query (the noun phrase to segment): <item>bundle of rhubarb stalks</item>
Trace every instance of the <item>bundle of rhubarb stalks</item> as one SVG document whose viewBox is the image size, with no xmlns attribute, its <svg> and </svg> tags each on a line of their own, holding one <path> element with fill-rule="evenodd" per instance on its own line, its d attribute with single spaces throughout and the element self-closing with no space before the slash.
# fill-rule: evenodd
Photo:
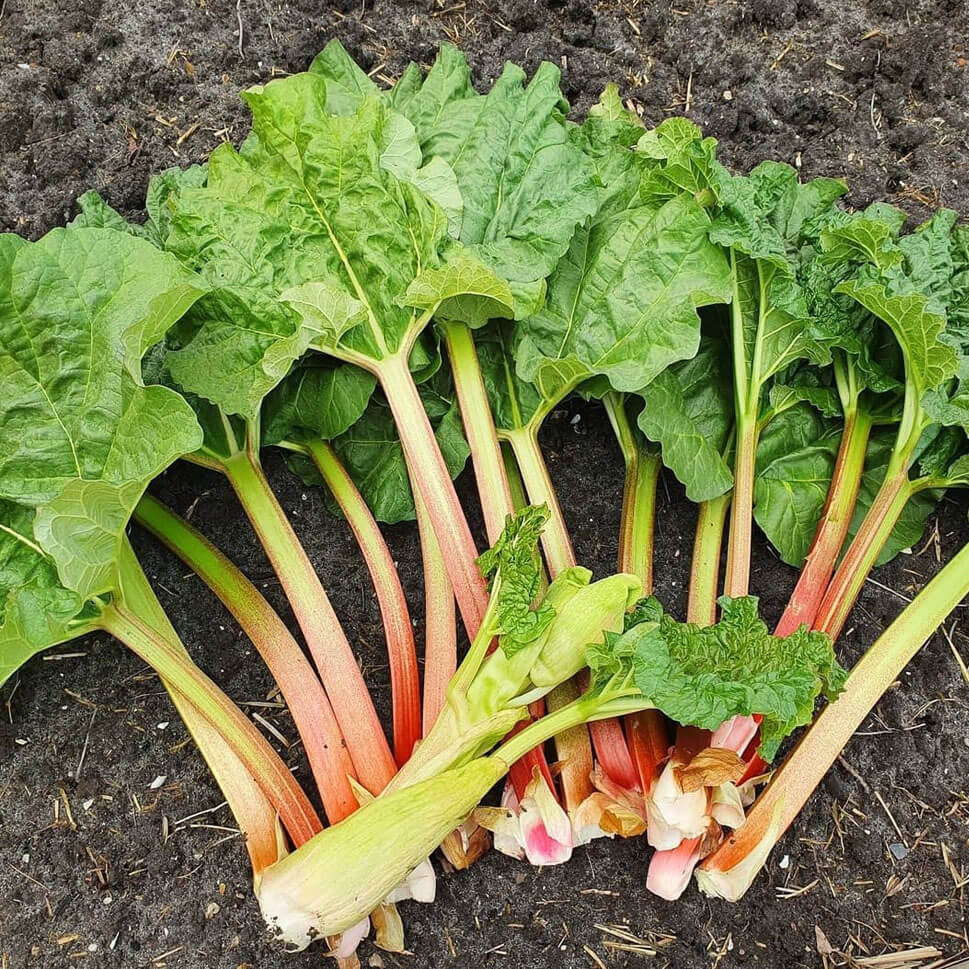
<svg viewBox="0 0 969 969">
<path fill-rule="evenodd" d="M 102 630 L 157 671 L 244 833 L 262 913 L 282 943 L 301 949 L 319 937 L 347 965 L 370 928 L 384 949 L 405 947 L 398 901 L 434 899 L 436 850 L 464 869 L 492 847 L 535 866 L 566 863 L 577 847 L 601 837 L 644 837 L 655 850 L 642 879 L 646 890 L 673 900 L 695 879 L 706 894 L 737 900 L 868 712 L 969 590 L 969 547 L 941 568 L 849 673 L 838 664 L 838 636 L 871 569 L 916 543 L 941 496 L 969 479 L 969 231 L 946 209 L 911 230 L 902 211 L 882 203 L 850 212 L 841 179 L 800 180 L 795 169 L 769 160 L 740 176 L 717 163 L 715 142 L 681 117 L 647 130 L 611 85 L 581 124 L 569 119 L 557 68 L 543 63 L 531 79 L 510 63 L 485 94 L 474 89 L 465 56 L 448 45 L 427 72 L 412 64 L 390 90 L 381 89 L 333 42 L 305 72 L 244 91 L 253 129 L 239 148 L 223 143 L 203 166 L 163 171 L 149 183 L 145 222 L 129 223 L 94 192 L 82 196 L 78 218 L 35 242 L 0 235 L 0 684 L 39 650 Z M 305 790 L 258 728 L 189 657 L 128 542 L 132 521 L 181 557 L 232 613 L 271 672 L 297 727 L 313 781 Z M 369 569 L 383 621 L 392 684 L 392 730 L 387 737 L 345 631 L 260 465 L 265 448 L 282 448 L 291 466 L 349 522 Z M 578 563 L 538 443 L 543 420 L 573 393 L 602 402 L 626 464 L 617 574 L 596 578 Z M 288 597 L 299 630 L 290 630 L 246 577 L 203 532 L 147 493 L 152 480 L 181 459 L 226 476 Z M 698 506 L 687 615 L 673 616 L 651 595 L 655 494 L 664 467 Z M 754 522 L 800 575 L 777 629 L 768 630 L 748 589 Z M 378 525 L 413 519 L 421 533 L 426 621 L 420 660 L 404 590 Z M 490 549 L 477 550 L 452 480 L 470 460 Z"/>
</svg>

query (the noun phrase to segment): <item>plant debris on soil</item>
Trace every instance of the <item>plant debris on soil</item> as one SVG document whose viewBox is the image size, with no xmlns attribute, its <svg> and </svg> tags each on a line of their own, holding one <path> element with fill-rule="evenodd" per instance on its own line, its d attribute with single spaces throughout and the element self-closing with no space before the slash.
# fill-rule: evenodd
<svg viewBox="0 0 969 969">
<path fill-rule="evenodd" d="M 889 199 L 919 218 L 941 203 L 969 213 L 969 16 L 964 1 L 659 0 L 616 2 L 429 0 L 418 2 L 231 0 L 8 0 L 0 3 L 0 227 L 35 238 L 75 214 L 74 197 L 93 186 L 129 218 L 140 212 L 150 172 L 203 160 L 223 140 L 239 141 L 249 127 L 241 87 L 300 69 L 334 36 L 380 81 L 391 82 L 411 59 L 428 63 L 443 39 L 465 48 L 480 83 L 492 81 L 506 58 L 533 70 L 543 58 L 562 65 L 564 90 L 581 115 L 611 79 L 648 124 L 683 113 L 721 141 L 721 159 L 740 170 L 767 156 L 796 165 L 806 175 L 846 176 L 853 206 Z M 470 871 L 441 877 L 435 906 L 402 905 L 410 956 L 361 949 L 364 965 L 424 967 L 678 967 L 954 967 L 967 952 L 966 903 L 969 882 L 969 632 L 960 609 L 905 671 L 905 689 L 890 690 L 845 751 L 742 903 L 707 901 L 693 889 L 675 905 L 645 894 L 646 839 L 595 843 L 562 868 L 534 869 L 491 852 Z M 251 891 L 246 855 L 226 806 L 155 675 L 105 635 L 43 655 L 28 665 L 0 697 L 0 969 L 72 965 L 238 969 L 320 965 L 319 949 L 288 957 L 267 937 Z M 136 529 L 132 540 L 165 607 L 195 658 L 263 726 L 301 779 L 308 775 L 290 719 L 250 644 L 198 579 Z M 581 562 L 602 573 L 614 570 L 620 513 L 621 459 L 602 411 L 576 402 L 552 415 L 542 438 Z M 389 712 L 389 680 L 380 621 L 368 575 L 346 525 L 327 514 L 322 494 L 302 486 L 276 455 L 267 455 L 267 472 L 346 625 L 383 714 Z M 873 573 L 842 640 L 845 666 L 854 660 L 967 535 L 964 504 L 946 500 L 920 546 Z M 292 623 L 284 598 L 225 480 L 181 464 L 155 485 L 160 496 L 182 514 L 203 513 L 213 536 Z M 656 548 L 657 593 L 670 610 L 683 614 L 694 510 L 668 472 L 660 492 Z M 769 622 L 777 619 L 796 576 L 761 544 L 750 583 Z M 416 527 L 396 526 L 386 530 L 419 626 L 422 622 L 420 560 Z M 468 473 L 458 483 L 466 508 L 476 507 Z"/>
</svg>

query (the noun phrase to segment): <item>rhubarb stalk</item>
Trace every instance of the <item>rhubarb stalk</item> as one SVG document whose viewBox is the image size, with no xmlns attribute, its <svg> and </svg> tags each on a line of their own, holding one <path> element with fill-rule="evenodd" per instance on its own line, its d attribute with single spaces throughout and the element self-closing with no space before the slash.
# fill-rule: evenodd
<svg viewBox="0 0 969 969">
<path fill-rule="evenodd" d="M 390 405 L 402 444 L 415 491 L 420 493 L 446 563 L 453 590 L 469 637 L 473 637 L 478 630 L 487 607 L 488 596 L 485 582 L 477 566 L 477 554 L 471 533 L 418 391 L 409 369 L 406 352 L 399 352 L 376 363 L 372 368 L 379 380 Z"/>
<path fill-rule="evenodd" d="M 692 559 L 687 611 L 687 621 L 703 625 L 712 625 L 716 620 L 716 615 L 719 581 L 719 573 L 723 535 L 732 496 L 728 493 L 699 505 Z"/>
<path fill-rule="evenodd" d="M 969 592 L 969 544 L 936 575 L 875 642 L 854 667 L 839 698 L 826 707 L 796 745 L 748 814 L 746 822 L 732 833 L 725 843 L 701 864 L 697 872 L 698 883 L 706 893 L 735 901 L 743 896 L 773 848 L 871 710 L 919 650 Z"/>
<path fill-rule="evenodd" d="M 251 441 L 246 448 L 226 460 L 223 467 L 281 582 L 320 675 L 361 783 L 371 792 L 381 791 L 396 771 L 397 767 L 354 654 L 311 561 L 272 491 Z"/>
<path fill-rule="evenodd" d="M 885 543 L 896 525 L 905 505 L 916 489 L 908 478 L 907 462 L 901 463 L 893 462 L 865 518 L 849 547 L 822 599 L 813 627 L 827 633 L 833 640 L 837 640 L 860 592 Z"/>
<path fill-rule="evenodd" d="M 421 696 L 419 672 L 411 618 L 401 582 L 391 554 L 372 512 L 330 444 L 318 438 L 306 441 L 306 450 L 350 525 L 367 565 L 376 593 L 385 633 L 390 668 L 394 731 L 394 755 L 398 765 L 405 763 L 421 735 Z"/>
<path fill-rule="evenodd" d="M 172 648 L 162 633 L 148 625 L 121 600 L 107 606 L 98 621 L 100 627 L 125 644 L 196 709 L 220 733 L 249 772 L 258 782 L 275 809 L 295 844 L 301 845 L 323 828 L 306 795 L 271 746 L 239 709 L 184 653 Z"/>
<path fill-rule="evenodd" d="M 161 541 L 198 575 L 233 615 L 258 651 L 280 688 L 301 738 L 330 824 L 336 823 L 358 806 L 348 779 L 356 775 L 329 701 L 317 676 L 282 620 L 256 588 L 230 560 L 187 522 L 154 497 L 145 494 L 136 509 L 134 519 Z"/>
<path fill-rule="evenodd" d="M 515 512 L 509 483 L 471 330 L 465 324 L 453 322 L 442 325 L 453 378 L 466 436 L 469 443 L 478 492 L 489 543 L 493 544 L 501 534 L 507 515 Z"/>
<path fill-rule="evenodd" d="M 220 732 L 180 693 L 163 680 L 176 709 L 211 771 L 245 839 L 255 878 L 267 867 L 279 860 L 280 852 L 275 808 L 245 765 L 234 752 Z M 124 597 L 134 612 L 145 618 L 173 650 L 188 655 L 138 561 L 127 538 L 122 544 L 120 560 L 124 586 Z"/>
<path fill-rule="evenodd" d="M 873 421 L 865 411 L 856 406 L 845 412 L 844 428 L 824 508 L 796 586 L 775 631 L 778 636 L 787 636 L 803 624 L 811 628 L 816 618 L 852 520 L 863 473 L 868 442 Z"/>
<path fill-rule="evenodd" d="M 425 596 L 425 630 L 424 679 L 422 735 L 426 736 L 445 704 L 447 686 L 456 669 L 457 663 L 456 617 L 454 593 L 448 576 L 447 566 L 431 525 L 426 507 L 420 494 L 415 491 L 414 497 L 422 554 Z"/>
</svg>

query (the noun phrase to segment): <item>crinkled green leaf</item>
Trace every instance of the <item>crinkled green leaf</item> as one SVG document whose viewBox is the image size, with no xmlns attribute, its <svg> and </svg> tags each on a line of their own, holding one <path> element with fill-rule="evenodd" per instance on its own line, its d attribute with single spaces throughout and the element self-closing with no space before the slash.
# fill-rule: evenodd
<svg viewBox="0 0 969 969">
<path fill-rule="evenodd" d="M 82 613 L 83 601 L 76 593 L 64 588 L 59 581 L 52 560 L 39 552 L 32 538 L 34 511 L 24 506 L 0 500 L 0 686 L 32 656 L 44 649 L 85 633 L 87 628 L 69 629 L 68 624 Z"/>
<path fill-rule="evenodd" d="M 674 117 L 665 120 L 655 128 L 644 133 L 638 142 L 637 153 L 651 162 L 641 184 L 640 191 L 643 198 L 649 201 L 664 201 L 685 192 L 704 204 L 710 204 L 715 198 L 719 172 L 715 163 L 716 139 L 704 138 L 699 128 L 685 118 Z"/>
<path fill-rule="evenodd" d="M 117 589 L 117 559 L 127 520 L 148 482 L 176 459 L 200 446 L 201 432 L 189 405 L 169 388 L 142 384 L 141 357 L 204 292 L 203 282 L 147 242 L 112 229 L 78 227 L 53 231 L 36 243 L 4 241 L 0 246 L 0 369 L 4 390 L 0 404 L 0 497 L 35 508 L 34 537 L 56 567 L 60 583 L 84 600 Z M 30 626 L 38 617 L 22 616 L 21 625 Z"/>
<path fill-rule="evenodd" d="M 574 387 L 584 375 L 603 374 L 617 390 L 635 391 L 645 386 L 671 363 L 694 356 L 699 345 L 700 327 L 697 308 L 730 299 L 729 270 L 722 252 L 708 240 L 709 220 L 703 209 L 687 196 L 678 196 L 659 207 L 637 203 L 579 230 L 549 281 L 546 308 L 522 323 L 526 334 L 518 350 L 518 370 L 524 378 L 539 384 L 562 385 L 561 371 L 565 368 Z"/>
<path fill-rule="evenodd" d="M 325 81 L 326 107 L 329 112 L 336 114 L 352 114 L 363 99 L 378 94 L 377 86 L 349 55 L 339 40 L 333 39 L 314 60 L 309 69 L 311 73 L 321 76 Z"/>
<path fill-rule="evenodd" d="M 735 715 L 762 715 L 760 754 L 771 760 L 782 740 L 797 727 L 811 722 L 816 699 L 822 693 L 833 699 L 841 690 L 846 674 L 835 659 L 832 641 L 824 634 L 801 629 L 786 638 L 773 637 L 757 614 L 757 598 L 723 599 L 719 600 L 722 612 L 720 622 L 708 627 L 680 623 L 665 614 L 657 623 L 636 625 L 619 637 L 613 649 L 631 654 L 636 684 L 640 691 L 676 722 L 713 730 Z"/>
<path fill-rule="evenodd" d="M 362 416 L 376 386 L 376 379 L 369 373 L 351 365 L 324 366 L 311 359 L 296 367 L 266 398 L 262 412 L 262 441 L 266 446 L 288 441 L 298 441 L 306 434 L 329 441 L 348 431 Z"/>
<path fill-rule="evenodd" d="M 554 609 L 545 601 L 533 606 L 543 586 L 543 569 L 538 547 L 540 536 L 549 516 L 548 507 L 544 506 L 528 506 L 514 516 L 509 515 L 504 529 L 492 547 L 479 557 L 478 564 L 483 575 L 489 580 L 495 619 L 495 631 L 499 636 L 499 643 L 506 655 L 512 655 L 537 640 L 554 619 Z"/>
<path fill-rule="evenodd" d="M 955 374 L 957 367 L 957 357 L 952 347 L 940 341 L 946 322 L 945 316 L 932 308 L 932 301 L 920 291 L 900 291 L 886 278 L 862 271 L 856 278 L 838 284 L 837 291 L 851 297 L 891 328 L 904 353 L 906 379 L 915 386 L 918 398 L 927 391 L 936 388 L 945 380 Z"/>
<path fill-rule="evenodd" d="M 720 338 L 704 336 L 698 353 L 691 359 L 675 364 L 663 372 L 641 391 L 645 403 L 638 419 L 639 426 L 648 439 L 660 445 L 663 462 L 685 486 L 688 499 L 700 503 L 726 493 L 732 486 L 734 476 L 724 457 L 735 422 L 729 351 Z"/>
<path fill-rule="evenodd" d="M 111 229 L 56 229 L 35 244 L 5 244 L 0 260 L 4 267 L 0 279 L 0 369 L 4 390 L 0 398 L 0 496 L 35 506 L 54 499 L 72 479 L 104 480 L 117 485 L 148 481 L 179 456 L 198 446 L 198 425 L 184 401 L 169 389 L 141 385 L 141 356 L 203 294 L 202 282 L 148 243 Z"/>
<path fill-rule="evenodd" d="M 523 70 L 509 63 L 486 95 L 477 96 L 471 88 L 463 55 L 445 45 L 418 94 L 394 102 L 414 123 L 425 157 L 444 159 L 455 174 L 463 201 L 459 239 L 486 265 L 509 283 L 516 296 L 515 316 L 521 316 L 538 309 L 544 290 L 541 283 L 564 253 L 577 226 L 596 210 L 597 196 L 591 162 L 571 141 L 562 116 L 569 110 L 559 88 L 560 70 L 544 62 L 526 86 Z M 474 315 L 466 321 L 474 325 L 484 321 Z"/>
</svg>

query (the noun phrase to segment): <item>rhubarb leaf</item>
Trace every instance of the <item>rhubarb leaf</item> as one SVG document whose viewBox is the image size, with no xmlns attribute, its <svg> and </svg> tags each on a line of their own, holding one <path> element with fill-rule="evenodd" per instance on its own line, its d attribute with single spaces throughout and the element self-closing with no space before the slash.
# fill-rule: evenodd
<svg viewBox="0 0 969 969">
<path fill-rule="evenodd" d="M 543 575 L 538 543 L 550 513 L 545 505 L 527 507 L 514 516 L 509 515 L 504 529 L 494 545 L 479 557 L 478 564 L 483 575 L 488 579 L 493 602 L 489 609 L 494 609 L 494 633 L 498 635 L 501 649 L 510 656 L 534 642 L 548 627 L 554 618 L 554 609 L 544 600 L 536 607 L 532 607 L 542 588 Z"/>
<path fill-rule="evenodd" d="M 721 496 L 732 488 L 732 472 L 724 457 L 734 425 L 734 409 L 728 351 L 722 340 L 714 336 L 704 336 L 697 354 L 693 358 L 669 367 L 640 392 L 645 402 L 637 422 L 646 437 L 660 445 L 663 462 L 686 488 L 687 497 L 695 503 Z"/>
<path fill-rule="evenodd" d="M 730 272 L 722 252 L 708 240 L 710 221 L 700 205 L 683 195 L 658 206 L 636 202 L 580 229 L 549 280 L 546 308 L 523 323 L 526 335 L 517 351 L 520 375 L 540 386 L 562 384 L 560 373 L 566 367 L 573 387 L 583 374 L 606 376 L 616 390 L 638 391 L 674 362 L 694 356 L 699 346 L 700 330 L 697 308 L 730 300 Z"/>
<path fill-rule="evenodd" d="M 293 369 L 281 383 L 267 396 L 262 409 L 262 444 L 267 445 L 298 443 L 306 434 L 329 441 L 345 433 L 363 416 L 376 385 L 374 376 L 352 365 L 325 366 L 322 360 L 310 358 Z"/>
<path fill-rule="evenodd" d="M 763 432 L 758 445 L 754 500 L 754 515 L 758 525 L 787 564 L 797 567 L 802 564 L 811 544 L 826 501 L 842 431 L 836 422 L 824 419 L 811 407 L 802 403 L 776 416 Z"/>
<path fill-rule="evenodd" d="M 563 118 L 569 108 L 561 93 L 559 68 L 543 62 L 527 86 L 523 70 L 508 63 L 486 96 L 475 95 L 468 82 L 464 54 L 445 46 L 418 95 L 396 104 L 414 124 L 425 157 L 443 159 L 455 173 L 464 206 L 458 237 L 480 261 L 510 283 L 516 298 L 514 313 L 519 317 L 538 310 L 544 293 L 544 281 L 564 253 L 577 226 L 596 210 L 597 196 L 592 166 L 584 153 L 571 143 Z M 472 316 L 467 322 L 481 322 L 481 318 Z"/>
<path fill-rule="evenodd" d="M 34 512 L 27 507 L 0 500 L 0 686 L 33 655 L 47 648 L 90 631 L 82 622 L 77 630 L 70 630 L 67 625 L 82 612 L 83 603 L 80 597 L 60 584 L 54 564 L 37 546 L 32 537 Z"/>
<path fill-rule="evenodd" d="M 614 648 L 631 653 L 636 684 L 640 691 L 675 722 L 713 730 L 735 715 L 762 715 L 760 754 L 770 761 L 783 739 L 794 729 L 811 721 L 817 697 L 822 693 L 831 700 L 839 693 L 847 674 L 835 660 L 832 642 L 826 635 L 801 629 L 786 638 L 773 637 L 757 613 L 757 598 L 749 597 L 735 599 L 721 598 L 722 619 L 711 627 L 678 622 L 666 614 L 656 623 L 645 623 L 625 631 Z"/>
<path fill-rule="evenodd" d="M 169 388 L 142 385 L 141 357 L 204 292 L 203 282 L 146 241 L 113 230 L 81 227 L 55 230 L 36 243 L 5 242 L 0 250 L 0 370 L 5 388 L 0 404 L 0 497 L 39 508 L 35 536 L 57 565 L 61 582 L 85 599 L 114 588 L 116 559 L 127 518 L 148 482 L 177 458 L 199 446 L 201 436 L 196 419 L 185 401 Z"/>
</svg>

